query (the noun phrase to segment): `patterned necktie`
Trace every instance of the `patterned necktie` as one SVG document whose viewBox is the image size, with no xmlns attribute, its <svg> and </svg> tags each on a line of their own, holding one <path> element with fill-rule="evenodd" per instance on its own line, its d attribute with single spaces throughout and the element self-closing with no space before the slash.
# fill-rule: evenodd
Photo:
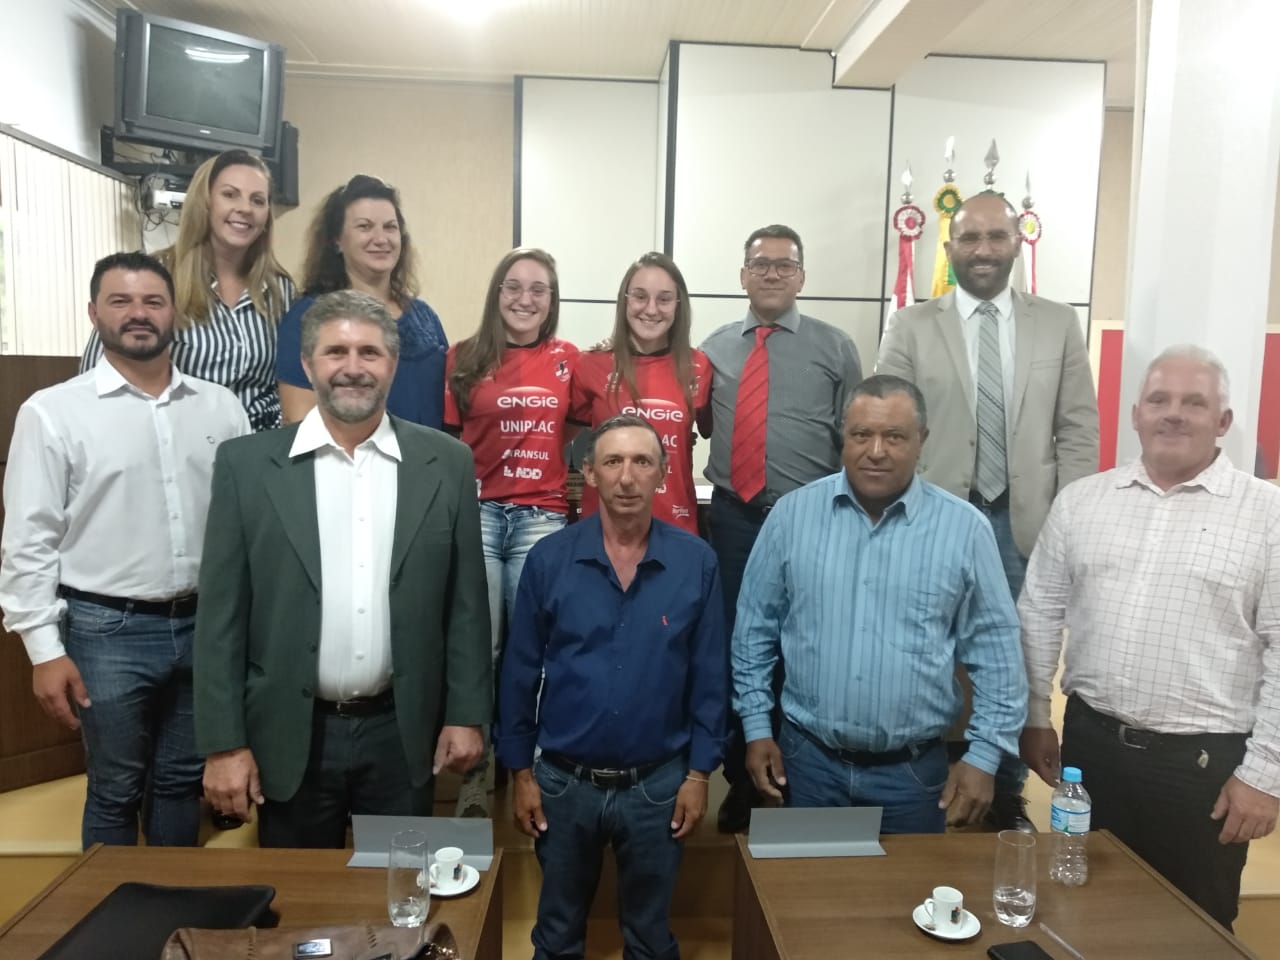
<svg viewBox="0 0 1280 960">
<path fill-rule="evenodd" d="M 768 357 L 765 340 L 779 328 L 775 325 L 760 324 L 755 329 L 755 344 L 745 362 L 739 383 L 735 410 L 730 470 L 731 485 L 742 501 L 749 502 L 765 488 L 765 456 L 769 382 Z"/>
<path fill-rule="evenodd" d="M 975 488 L 982 497 L 989 501 L 997 499 L 1008 487 L 1004 390 L 998 323 L 999 317 L 997 308 L 991 302 L 983 302 L 977 309 L 981 315 L 978 358 L 977 395 L 977 425 L 978 429 Z"/>
</svg>

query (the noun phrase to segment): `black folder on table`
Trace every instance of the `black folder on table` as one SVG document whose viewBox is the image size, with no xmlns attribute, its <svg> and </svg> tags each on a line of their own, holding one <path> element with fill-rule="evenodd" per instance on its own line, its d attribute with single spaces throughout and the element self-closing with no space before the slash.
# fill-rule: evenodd
<svg viewBox="0 0 1280 960">
<path fill-rule="evenodd" d="M 41 956 L 38 960 L 118 960 L 123 957 L 158 958 L 166 941 L 175 930 L 186 927 L 213 929 L 239 929 L 251 926 L 274 927 L 278 920 L 269 907 L 276 893 L 272 886 L 254 885 L 198 887 L 178 887 L 126 882 L 117 887 Z"/>
</svg>

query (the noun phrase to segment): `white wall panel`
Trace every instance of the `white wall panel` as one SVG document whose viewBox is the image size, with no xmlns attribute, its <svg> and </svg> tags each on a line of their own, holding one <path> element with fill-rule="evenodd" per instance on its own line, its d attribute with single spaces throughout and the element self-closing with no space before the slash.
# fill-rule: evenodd
<svg viewBox="0 0 1280 960">
<path fill-rule="evenodd" d="M 915 291 L 918 299 L 929 297 L 937 240 L 938 217 L 931 203 L 942 183 L 944 146 L 948 136 L 956 137 L 955 182 L 964 198 L 983 190 L 984 157 L 994 137 L 1000 156 L 995 187 L 1020 210 L 1026 175 L 1030 171 L 1035 209 L 1043 220 L 1043 237 L 1037 248 L 1039 294 L 1068 303 L 1089 301 L 1104 107 L 1104 64 L 1094 63 L 931 57 L 917 64 L 896 86 L 893 123 L 893 208 L 898 206 L 899 176 L 909 161 L 913 170 L 915 201 L 927 214 L 925 232 L 916 245 Z M 891 241 L 886 290 L 891 291 L 897 271 L 897 232 L 885 225 Z"/>
<path fill-rule="evenodd" d="M 828 53 L 774 48 L 680 44 L 675 79 L 678 89 L 673 253 L 694 293 L 737 293 L 742 241 L 757 227 L 780 221 L 798 230 L 806 246 L 807 295 L 822 297 L 880 297 L 881 293 L 890 106 L 890 92 L 831 88 L 832 62 Z"/>
<path fill-rule="evenodd" d="M 3 257 L 4 284 L 0 294 L 0 354 L 70 356 L 80 354 L 91 330 L 86 311 L 89 282 L 95 261 L 110 253 L 139 248 L 141 238 L 133 186 L 15 138 L 0 133 L 0 253 Z"/>
<path fill-rule="evenodd" d="M 593 81 L 526 78 L 522 82 L 520 162 L 520 240 L 523 245 L 543 247 L 556 256 L 562 296 L 583 299 L 613 298 L 627 266 L 650 248 L 662 229 L 655 224 L 658 174 L 658 83 Z"/>
</svg>

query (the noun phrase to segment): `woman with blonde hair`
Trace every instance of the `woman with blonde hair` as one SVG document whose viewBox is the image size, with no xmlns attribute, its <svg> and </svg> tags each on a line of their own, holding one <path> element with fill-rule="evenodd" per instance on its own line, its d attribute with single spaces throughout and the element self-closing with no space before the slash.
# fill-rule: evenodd
<svg viewBox="0 0 1280 960">
<path fill-rule="evenodd" d="M 320 294 L 351 288 L 368 294 L 382 302 L 398 323 L 401 353 L 387 399 L 387 412 L 404 419 L 438 429 L 442 426 L 445 362 L 448 343 L 441 322 L 433 309 L 417 296 L 418 286 L 414 271 L 414 253 L 397 189 L 377 178 L 359 173 L 327 196 L 310 225 L 303 286 L 305 292 L 281 322 L 279 354 L 276 371 L 286 424 L 302 420 L 317 402 L 301 362 L 301 317 Z"/>
<path fill-rule="evenodd" d="M 534 248 L 518 248 L 503 256 L 492 274 L 477 332 L 448 350 L 444 422 L 473 450 L 489 596 L 493 661 L 496 672 L 521 573 L 529 551 L 539 539 L 564 527 L 567 517 L 565 446 L 570 383 L 579 350 L 556 336 L 559 312 L 559 295 L 555 261 L 547 252 Z M 456 808 L 456 816 L 490 816 L 493 756 L 490 749 L 481 764 L 464 777 Z"/>
<path fill-rule="evenodd" d="M 653 498 L 653 517 L 697 534 L 697 503 L 692 470 L 693 427 L 696 419 L 704 422 L 710 394 L 710 364 L 704 353 L 691 347 L 691 310 L 686 282 L 673 260 L 660 252 L 646 253 L 628 268 L 620 284 L 610 350 L 582 353 L 573 378 L 570 420 L 592 428 L 618 413 L 632 413 L 649 421 L 659 433 L 668 457 L 668 476 Z M 599 508 L 595 490 L 589 486 L 583 490 L 582 515 L 590 515 Z"/>
<path fill-rule="evenodd" d="M 270 175 L 262 159 L 237 148 L 219 154 L 199 165 L 189 185 L 175 243 L 156 254 L 174 278 L 176 319 L 171 359 L 180 372 L 225 386 L 240 398 L 255 432 L 280 426 L 280 402 L 275 380 L 277 324 L 294 299 L 293 281 L 275 258 L 272 248 L 273 228 Z M 81 360 L 82 373 L 97 364 L 103 350 L 95 332 L 91 337 Z"/>
</svg>

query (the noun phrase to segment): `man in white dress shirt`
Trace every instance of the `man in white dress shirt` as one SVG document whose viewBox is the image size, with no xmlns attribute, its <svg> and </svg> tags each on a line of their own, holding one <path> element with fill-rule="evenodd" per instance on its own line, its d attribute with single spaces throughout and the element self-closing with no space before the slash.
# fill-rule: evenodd
<svg viewBox="0 0 1280 960">
<path fill-rule="evenodd" d="M 1139 461 L 1072 483 L 1056 499 L 1032 555 L 1019 607 L 1031 694 L 1028 723 L 1021 740 L 1022 757 L 1047 783 L 1057 784 L 1060 762 L 1080 767 L 1093 801 L 1093 829 L 1108 828 L 1228 930 L 1235 916 L 1248 842 L 1272 833 L 1280 802 L 1280 489 L 1234 467 L 1216 442 L 1232 425 L 1227 374 L 1215 356 L 1197 346 L 1166 349 L 1149 367 L 1131 417 L 1143 449 Z M 1062 687 L 1068 698 L 1061 751 L 1050 723 L 1050 692 L 1067 628 Z"/>
<path fill-rule="evenodd" d="M 443 767 L 465 770 L 483 753 L 481 726 L 491 720 L 492 690 L 488 603 L 472 457 L 468 447 L 445 434 L 386 415 L 385 402 L 398 360 L 398 324 L 376 298 L 344 290 L 319 297 L 302 319 L 302 362 L 317 394 L 317 405 L 298 425 L 238 439 L 218 452 L 200 585 L 202 599 L 195 640 L 197 745 L 208 756 L 204 788 L 215 810 L 247 819 L 252 804 L 260 805 L 259 840 L 266 847 L 342 847 L 349 814 L 430 815 L 434 775 Z"/>
<path fill-rule="evenodd" d="M 247 433 L 250 425 L 238 400 L 226 388 L 181 374 L 169 361 L 174 322 L 174 284 L 166 268 L 144 253 L 108 255 L 94 266 L 88 313 L 106 351 L 93 370 L 31 396 L 17 414 L 4 484 L 5 524 L 0 547 L 0 598 L 6 628 L 21 635 L 33 667 L 33 690 L 45 713 L 71 729 L 80 729 L 86 752 L 87 791 L 82 823 L 82 843 L 136 844 L 140 817 L 150 845 L 195 845 L 198 838 L 202 760 L 195 748 L 192 714 L 192 648 L 197 582 L 215 451 L 221 441 Z"/>
</svg>

